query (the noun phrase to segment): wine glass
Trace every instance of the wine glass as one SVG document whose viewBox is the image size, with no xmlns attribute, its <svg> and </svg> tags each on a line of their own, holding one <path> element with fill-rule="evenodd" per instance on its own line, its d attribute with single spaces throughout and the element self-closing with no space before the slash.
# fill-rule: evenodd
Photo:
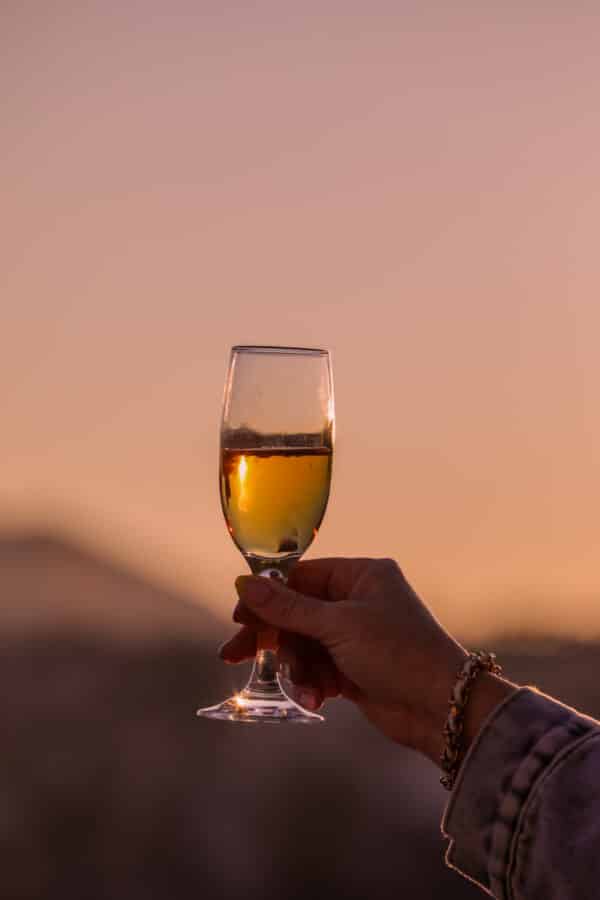
<svg viewBox="0 0 600 900">
<path fill-rule="evenodd" d="M 326 350 L 289 347 L 237 346 L 232 348 L 225 388 L 221 432 L 220 467 L 220 488 L 222 508 L 230 535 L 254 574 L 286 581 L 290 570 L 313 541 L 325 513 L 330 487 L 334 430 L 334 404 L 330 354 Z M 249 681 L 242 691 L 218 705 L 197 710 L 199 716 L 238 722 L 319 722 L 323 717 L 303 709 L 283 692 L 278 676 L 277 631 L 268 627 L 258 632 L 256 657 Z"/>
</svg>

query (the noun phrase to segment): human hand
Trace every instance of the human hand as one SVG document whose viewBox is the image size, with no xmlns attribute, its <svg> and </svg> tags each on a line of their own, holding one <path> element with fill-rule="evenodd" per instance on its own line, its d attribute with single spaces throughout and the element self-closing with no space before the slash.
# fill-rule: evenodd
<svg viewBox="0 0 600 900">
<path fill-rule="evenodd" d="M 391 739 L 421 751 L 437 762 L 442 743 L 442 728 L 447 711 L 448 699 L 457 674 L 468 653 L 441 626 L 412 589 L 393 560 L 352 559 L 322 559 L 297 563 L 291 572 L 287 587 L 277 580 L 244 575 L 235 581 L 241 598 L 233 617 L 244 627 L 220 649 L 222 658 L 229 662 L 240 662 L 255 655 L 257 630 L 266 624 L 280 629 L 280 660 L 288 666 L 292 681 L 301 688 L 300 701 L 314 710 L 325 698 L 341 694 L 356 703 L 370 720 Z"/>
</svg>

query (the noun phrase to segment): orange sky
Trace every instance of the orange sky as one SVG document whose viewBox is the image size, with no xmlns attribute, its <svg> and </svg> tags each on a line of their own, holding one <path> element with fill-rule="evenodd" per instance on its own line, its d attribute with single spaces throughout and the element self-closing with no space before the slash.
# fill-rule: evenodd
<svg viewBox="0 0 600 900">
<path fill-rule="evenodd" d="M 256 3 L 250 6 L 186 1 L 59 3 L 18 4 L 1 14 L 3 107 L 0 189 L 3 198 L 0 525 L 61 521 L 161 576 L 192 587 L 226 616 L 232 603 L 231 580 L 243 567 L 222 522 L 216 480 L 218 418 L 229 345 L 244 342 L 329 346 L 334 353 L 338 444 L 331 504 L 312 554 L 393 554 L 450 625 L 467 631 L 497 625 L 600 630 L 600 563 L 596 552 L 600 503 L 599 308 L 600 13 L 595 3 L 450 4 L 371 2 Z"/>
</svg>

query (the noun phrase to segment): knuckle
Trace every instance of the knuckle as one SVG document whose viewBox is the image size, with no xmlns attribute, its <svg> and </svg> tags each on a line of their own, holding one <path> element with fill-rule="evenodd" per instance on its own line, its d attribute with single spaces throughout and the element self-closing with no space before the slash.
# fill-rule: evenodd
<svg viewBox="0 0 600 900">
<path fill-rule="evenodd" d="M 400 572 L 398 565 L 394 559 L 390 558 L 383 558 L 375 561 L 375 567 L 378 574 L 384 576 L 396 575 Z"/>
<path fill-rule="evenodd" d="M 328 644 L 340 640 L 343 636 L 356 630 L 362 628 L 363 615 L 360 604 L 355 604 L 351 602 L 346 602 L 342 604 L 326 604 L 320 617 L 318 639 Z"/>
</svg>

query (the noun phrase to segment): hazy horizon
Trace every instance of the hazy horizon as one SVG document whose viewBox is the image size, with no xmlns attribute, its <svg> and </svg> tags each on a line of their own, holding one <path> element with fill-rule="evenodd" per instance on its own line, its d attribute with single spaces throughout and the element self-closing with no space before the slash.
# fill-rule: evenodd
<svg viewBox="0 0 600 900">
<path fill-rule="evenodd" d="M 598 230 L 597 150 L 600 134 L 600 12 L 593 4 L 512 4 L 491 10 L 472 4 L 321 2 L 286 8 L 269 0 L 246 9 L 214 3 L 74 4 L 67 0 L 51 8 L 33 3 L 2 13 L 2 71 L 6 92 L 1 183 L 5 209 L 1 401 L 3 409 L 0 528 L 63 528 L 168 583 L 196 593 L 225 619 L 231 614 L 233 577 L 245 569 L 222 521 L 217 485 L 218 424 L 228 351 L 235 342 L 328 346 L 332 353 L 338 418 L 331 503 L 310 555 L 392 555 L 448 625 L 461 632 L 535 627 L 566 634 L 600 633 L 600 575 L 596 547 L 600 484 Z"/>
<path fill-rule="evenodd" d="M 168 565 L 155 560 L 152 546 L 145 547 L 146 553 L 132 553 L 122 547 L 101 529 L 78 529 L 72 516 L 60 522 L 55 516 L 51 522 L 17 520 L 10 526 L 0 525 L 0 545 L 5 542 L 49 541 L 76 553 L 82 553 L 99 563 L 165 592 L 166 598 L 178 597 L 186 603 L 197 603 L 200 611 L 205 610 L 223 621 L 224 628 L 235 629 L 231 619 L 231 613 L 236 600 L 232 586 L 230 603 L 211 603 L 211 585 L 192 578 L 181 577 Z M 600 639 L 600 627 L 596 625 L 592 614 L 587 622 L 576 619 L 566 623 L 560 605 L 553 606 L 541 595 L 523 593 L 512 597 L 495 596 L 486 598 L 496 606 L 482 610 L 472 619 L 465 618 L 454 623 L 455 633 L 460 639 L 482 640 L 492 638 L 511 641 L 561 638 L 595 642 Z M 421 592 L 447 625 L 454 615 L 450 605 L 443 597 Z M 528 615 L 516 617 L 506 614 L 504 603 L 515 602 L 528 605 Z M 578 599 L 588 600 L 590 610 L 595 597 L 591 594 Z M 5 605 L 11 598 L 4 596 Z M 540 615 L 535 615 L 536 606 Z M 211 622 L 211 637 L 214 630 Z"/>
</svg>

